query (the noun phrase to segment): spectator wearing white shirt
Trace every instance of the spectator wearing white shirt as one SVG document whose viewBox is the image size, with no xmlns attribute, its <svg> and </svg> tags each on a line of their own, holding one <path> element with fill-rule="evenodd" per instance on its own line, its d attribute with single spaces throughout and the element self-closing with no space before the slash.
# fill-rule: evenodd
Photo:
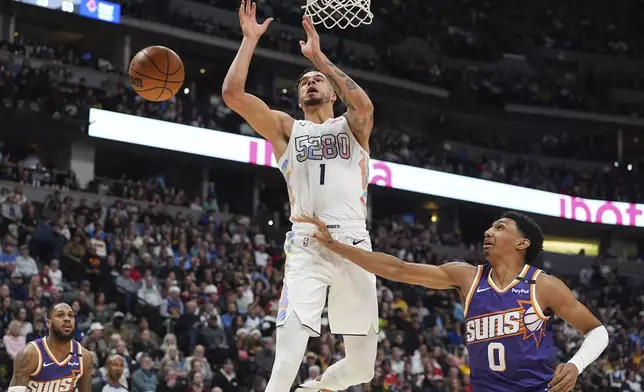
<svg viewBox="0 0 644 392">
<path fill-rule="evenodd" d="M 34 259 L 29 254 L 28 245 L 24 244 L 20 246 L 20 252 L 16 259 L 16 269 L 22 276 L 26 278 L 30 278 L 35 275 L 39 273 L 37 265 Z"/>
<path fill-rule="evenodd" d="M 16 185 L 12 194 L 16 203 L 17 204 L 21 206 L 22 206 L 27 203 L 28 200 L 24 194 L 23 186 L 21 185 Z"/>
<path fill-rule="evenodd" d="M 261 314 L 261 305 L 254 305 L 250 304 L 248 308 L 248 312 L 245 324 L 244 326 L 250 330 L 256 329 L 260 328 L 260 325 L 262 321 Z"/>
<path fill-rule="evenodd" d="M 404 359 L 403 361 L 402 357 L 403 353 L 401 349 L 397 347 L 394 347 L 392 351 L 391 356 L 390 362 L 391 364 L 391 369 L 394 373 L 399 375 L 403 374 L 405 365 Z"/>
<path fill-rule="evenodd" d="M 16 203 L 16 196 L 12 194 L 9 194 L 2 205 L 2 216 L 8 220 L 12 222 L 17 222 L 22 220 L 22 211 L 20 205 Z"/>
<path fill-rule="evenodd" d="M 25 309 L 24 307 L 19 309 L 18 313 L 17 318 L 20 324 L 20 334 L 25 337 L 29 334 L 33 332 L 33 325 L 28 320 L 28 314 L 26 308 Z"/>
<path fill-rule="evenodd" d="M 137 294 L 139 299 L 143 300 L 147 304 L 156 308 L 160 305 L 162 301 L 162 297 L 159 289 L 157 285 L 156 285 L 152 276 L 146 273 L 146 275 L 142 287 L 139 289 Z"/>
<path fill-rule="evenodd" d="M 154 247 L 153 252 L 154 256 L 158 257 L 161 256 L 161 250 L 165 250 L 167 254 L 172 254 L 173 252 L 172 248 L 168 242 L 167 240 L 163 239 L 159 245 Z"/>
<path fill-rule="evenodd" d="M 94 248 L 97 256 L 101 258 L 105 258 L 107 255 L 107 246 L 105 242 L 102 238 L 103 233 L 102 230 L 97 230 L 94 237 L 90 241 L 91 244 Z"/>
<path fill-rule="evenodd" d="M 256 251 L 255 252 L 255 262 L 258 267 L 264 268 L 266 267 L 268 263 L 269 257 L 268 253 L 265 250 L 264 245 L 259 245 Z"/>
<path fill-rule="evenodd" d="M 200 319 L 203 325 L 207 325 L 209 320 L 212 318 L 216 318 L 220 326 L 221 324 L 221 318 L 218 311 L 213 302 L 206 302 L 203 306 L 200 315 Z"/>
<path fill-rule="evenodd" d="M 59 260 L 55 259 L 51 261 L 49 267 L 49 271 L 48 275 L 51 281 L 53 286 L 59 290 L 63 290 L 63 286 L 62 282 L 63 280 L 63 276 L 62 272 L 59 267 Z"/>
</svg>

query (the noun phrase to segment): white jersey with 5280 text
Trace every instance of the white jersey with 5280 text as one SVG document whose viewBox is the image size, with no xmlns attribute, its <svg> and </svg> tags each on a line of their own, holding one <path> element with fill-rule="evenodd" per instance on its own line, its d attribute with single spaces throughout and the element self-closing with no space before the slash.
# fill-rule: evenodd
<svg viewBox="0 0 644 392">
<path fill-rule="evenodd" d="M 304 120 L 295 120 L 286 151 L 280 159 L 278 165 L 286 181 L 291 209 L 291 217 L 301 215 L 317 215 L 323 222 L 364 221 L 367 216 L 367 191 L 369 176 L 369 154 L 358 142 L 352 133 L 345 117 L 330 118 L 320 125 Z"/>
</svg>

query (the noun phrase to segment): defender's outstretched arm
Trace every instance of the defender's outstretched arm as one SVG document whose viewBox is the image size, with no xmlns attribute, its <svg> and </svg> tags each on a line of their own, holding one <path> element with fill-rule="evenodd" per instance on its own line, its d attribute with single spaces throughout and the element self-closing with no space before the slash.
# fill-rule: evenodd
<svg viewBox="0 0 644 392">
<path fill-rule="evenodd" d="M 466 263 L 458 262 L 447 263 L 440 266 L 409 263 L 384 253 L 368 251 L 336 241 L 331 235 L 323 222 L 316 218 L 306 217 L 293 218 L 296 222 L 309 223 L 316 226 L 318 231 L 312 235 L 319 243 L 335 253 L 349 260 L 369 272 L 387 279 L 410 284 L 419 285 L 435 289 L 463 289 L 465 280 L 471 282 L 473 276 L 476 272 L 476 268 Z"/>
</svg>

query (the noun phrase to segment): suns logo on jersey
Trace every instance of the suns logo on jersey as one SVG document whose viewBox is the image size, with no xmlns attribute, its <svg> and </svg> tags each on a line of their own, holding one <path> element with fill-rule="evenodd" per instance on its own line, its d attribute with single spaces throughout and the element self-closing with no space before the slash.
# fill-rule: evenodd
<svg viewBox="0 0 644 392">
<path fill-rule="evenodd" d="M 518 300 L 518 307 L 502 311 L 479 316 L 468 319 L 466 323 L 466 342 L 469 344 L 483 342 L 511 336 L 523 335 L 523 341 L 533 337 L 537 348 L 546 332 L 546 322 L 542 319 L 538 317 L 530 301 L 526 301 Z"/>
<path fill-rule="evenodd" d="M 33 392 L 70 392 L 74 391 L 76 384 L 76 377 L 69 377 L 60 379 L 48 381 L 30 381 L 28 385 L 28 391 Z"/>
</svg>

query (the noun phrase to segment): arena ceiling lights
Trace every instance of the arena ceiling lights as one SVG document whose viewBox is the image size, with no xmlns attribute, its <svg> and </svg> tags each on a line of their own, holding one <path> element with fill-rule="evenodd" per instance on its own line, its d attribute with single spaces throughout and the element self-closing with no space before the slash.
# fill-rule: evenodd
<svg viewBox="0 0 644 392">
<path fill-rule="evenodd" d="M 508 209 L 592 223 L 640 227 L 644 227 L 644 204 L 627 203 L 585 199 L 490 181 L 371 159 L 370 184 Z M 277 168 L 270 143 L 262 139 L 118 113 L 92 108 L 89 115 L 89 135 L 93 137 L 215 158 Z"/>
</svg>

